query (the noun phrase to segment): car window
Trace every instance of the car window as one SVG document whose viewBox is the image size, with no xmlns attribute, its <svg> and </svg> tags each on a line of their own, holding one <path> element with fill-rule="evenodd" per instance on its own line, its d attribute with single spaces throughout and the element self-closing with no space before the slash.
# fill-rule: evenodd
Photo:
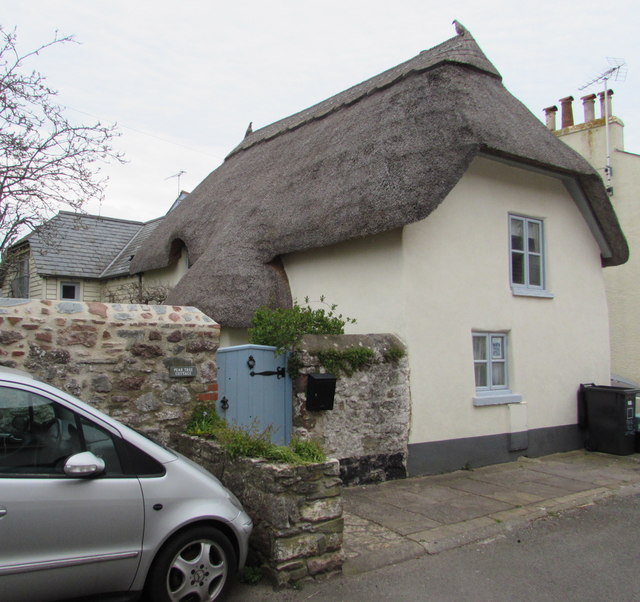
<svg viewBox="0 0 640 602">
<path fill-rule="evenodd" d="M 52 400 L 31 392 L 7 387 L 0 387 L 0 476 L 15 475 L 64 476 L 63 466 L 67 458 L 83 451 L 91 451 L 106 462 L 105 476 L 122 475 L 122 469 L 113 438 L 106 430 L 84 418 L 62 405 Z"/>
<path fill-rule="evenodd" d="M 123 474 L 122 468 L 112 435 L 106 430 L 82 417 L 80 421 L 85 443 L 86 449 L 105 461 L 105 471 L 107 475 L 119 475 Z"/>
</svg>

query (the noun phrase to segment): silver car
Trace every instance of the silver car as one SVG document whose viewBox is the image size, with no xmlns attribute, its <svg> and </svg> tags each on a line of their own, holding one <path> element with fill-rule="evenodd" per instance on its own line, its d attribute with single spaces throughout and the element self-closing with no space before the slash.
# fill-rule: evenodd
<svg viewBox="0 0 640 602">
<path fill-rule="evenodd" d="M 191 461 L 159 445 L 68 394 L 35 379 L 23 372 L 0 367 L 0 599 L 4 602 L 29 602 L 95 598 L 108 593 L 119 599 L 135 599 L 143 593 L 151 601 L 213 601 L 221 595 L 232 578 L 244 566 L 252 523 L 236 498 L 217 479 Z"/>
</svg>

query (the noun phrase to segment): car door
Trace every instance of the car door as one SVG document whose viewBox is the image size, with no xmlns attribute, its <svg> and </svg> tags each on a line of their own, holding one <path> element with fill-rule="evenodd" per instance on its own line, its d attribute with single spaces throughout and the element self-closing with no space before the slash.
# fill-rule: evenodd
<svg viewBox="0 0 640 602">
<path fill-rule="evenodd" d="M 0 388 L 0 589 L 2 601 L 34 601 L 93 595 L 106 591 L 127 591 L 135 576 L 141 554 L 144 520 L 142 492 L 138 478 L 124 474 L 116 443 L 117 435 L 111 427 L 74 410 L 62 400 L 46 397 L 25 387 L 4 387 Z M 89 478 L 72 478 L 64 474 L 63 468 L 66 458 L 83 451 L 91 451 L 106 462 L 105 474 Z"/>
</svg>

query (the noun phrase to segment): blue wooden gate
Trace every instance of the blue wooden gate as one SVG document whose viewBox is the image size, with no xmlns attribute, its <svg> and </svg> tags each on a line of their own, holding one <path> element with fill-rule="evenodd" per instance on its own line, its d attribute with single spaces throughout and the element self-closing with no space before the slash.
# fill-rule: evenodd
<svg viewBox="0 0 640 602">
<path fill-rule="evenodd" d="M 287 370 L 288 352 L 276 355 L 275 347 L 256 345 L 243 345 L 231 347 L 220 348 L 217 353 L 219 396 L 217 407 L 219 414 L 230 424 L 261 432 L 271 427 L 271 442 L 280 445 L 286 445 L 290 443 L 292 428 L 292 382 Z"/>
</svg>

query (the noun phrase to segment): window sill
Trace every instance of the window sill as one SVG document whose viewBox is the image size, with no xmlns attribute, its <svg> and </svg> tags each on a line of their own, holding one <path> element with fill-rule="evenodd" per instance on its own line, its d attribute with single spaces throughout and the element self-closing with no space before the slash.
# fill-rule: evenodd
<svg viewBox="0 0 640 602">
<path fill-rule="evenodd" d="M 477 407 L 513 404 L 520 403 L 522 402 L 522 395 L 513 393 L 509 390 L 505 390 L 503 391 L 496 391 L 476 392 L 476 394 L 473 398 L 473 405 Z"/>
<path fill-rule="evenodd" d="M 553 299 L 554 295 L 548 291 L 543 289 L 536 289 L 516 286 L 512 285 L 511 288 L 513 296 L 522 296 L 544 298 Z"/>
</svg>

